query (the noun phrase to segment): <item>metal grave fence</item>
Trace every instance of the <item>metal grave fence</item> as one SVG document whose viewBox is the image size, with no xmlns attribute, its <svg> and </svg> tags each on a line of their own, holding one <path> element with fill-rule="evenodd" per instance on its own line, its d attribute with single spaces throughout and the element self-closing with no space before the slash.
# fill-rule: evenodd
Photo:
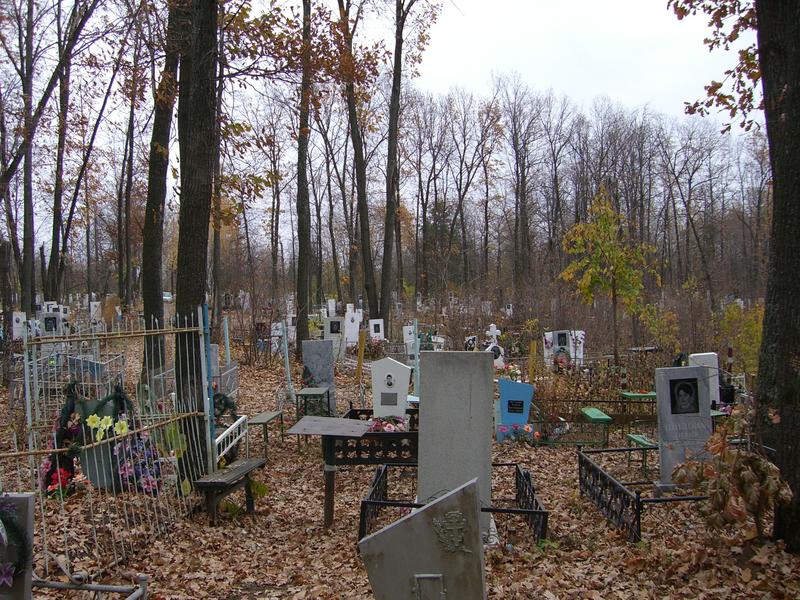
<svg viewBox="0 0 800 600">
<path fill-rule="evenodd" d="M 115 568 L 168 533 L 172 525 L 201 505 L 192 485 L 214 465 L 205 354 L 206 334 L 200 309 L 196 315 L 175 321 L 173 325 L 145 327 L 142 318 L 117 322 L 113 331 L 77 327 L 71 334 L 24 340 L 24 405 L 10 405 L 11 425 L 3 432 L 0 459 L 0 484 L 4 491 L 33 492 L 36 497 L 35 533 L 32 546 L 35 579 L 51 583 L 65 573 L 71 581 L 91 582 L 104 575 L 115 575 Z"/>
</svg>

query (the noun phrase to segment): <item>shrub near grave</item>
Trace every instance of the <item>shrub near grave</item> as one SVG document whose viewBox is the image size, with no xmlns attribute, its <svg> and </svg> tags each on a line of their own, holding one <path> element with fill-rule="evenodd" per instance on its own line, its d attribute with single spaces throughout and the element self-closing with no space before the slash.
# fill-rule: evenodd
<svg viewBox="0 0 800 600">
<path fill-rule="evenodd" d="M 709 526 L 713 529 L 719 529 L 727 525 L 742 523 L 750 516 L 754 519 L 757 537 L 764 538 L 764 520 L 767 512 L 776 505 L 791 502 L 792 492 L 787 483 L 782 480 L 778 468 L 761 453 L 748 444 L 734 444 L 729 437 L 732 433 L 737 441 L 748 440 L 755 411 L 744 406 L 737 406 L 726 423 L 719 426 L 705 446 L 714 459 L 707 462 L 689 462 L 677 466 L 673 472 L 673 481 L 697 487 L 709 495 L 708 505 L 700 505 Z"/>
</svg>

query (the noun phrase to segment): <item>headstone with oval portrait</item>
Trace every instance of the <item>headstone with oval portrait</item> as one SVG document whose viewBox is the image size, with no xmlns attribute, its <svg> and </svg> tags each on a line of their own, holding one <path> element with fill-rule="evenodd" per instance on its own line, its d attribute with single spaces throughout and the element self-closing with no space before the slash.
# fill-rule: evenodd
<svg viewBox="0 0 800 600">
<path fill-rule="evenodd" d="M 712 424 L 710 409 L 709 373 L 707 367 L 674 367 L 656 369 L 656 389 L 658 414 L 659 452 L 661 465 L 659 489 L 668 489 L 673 487 L 672 472 L 676 465 L 691 460 L 705 460 L 709 457 L 703 447 L 712 433 Z"/>
<path fill-rule="evenodd" d="M 405 417 L 407 407 L 408 391 L 411 373 L 411 368 L 389 357 L 371 363 L 373 416 L 378 417 L 396 416 Z"/>
</svg>

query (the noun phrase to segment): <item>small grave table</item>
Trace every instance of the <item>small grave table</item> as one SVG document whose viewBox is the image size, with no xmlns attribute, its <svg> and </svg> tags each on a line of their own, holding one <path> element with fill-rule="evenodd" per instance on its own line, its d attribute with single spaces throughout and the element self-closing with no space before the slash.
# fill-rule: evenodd
<svg viewBox="0 0 800 600">
<path fill-rule="evenodd" d="M 264 458 L 268 460 L 268 427 L 270 423 L 276 419 L 280 419 L 281 437 L 283 438 L 284 434 L 283 411 L 280 410 L 261 413 L 248 420 L 248 426 L 254 426 L 261 425 L 263 428 L 264 450 Z"/>
<path fill-rule="evenodd" d="M 296 405 L 296 417 L 299 422 L 300 418 L 300 402 L 303 401 L 303 415 L 308 415 L 308 404 L 310 400 L 322 400 L 324 396 L 326 401 L 325 406 L 326 417 L 332 417 L 330 406 L 330 388 L 326 386 L 321 386 L 317 387 L 306 387 L 295 393 Z"/>
<path fill-rule="evenodd" d="M 581 412 L 588 422 L 593 423 L 598 423 L 603 425 L 604 434 L 603 437 L 603 446 L 608 446 L 608 430 L 609 424 L 611 424 L 614 419 L 601 410 L 593 407 L 581 407 Z"/>
<path fill-rule="evenodd" d="M 357 419 L 344 419 L 332 417 L 305 416 L 288 430 L 288 435 L 318 435 L 322 437 L 322 448 L 324 464 L 324 485 L 325 489 L 324 512 L 324 528 L 332 526 L 334 514 L 335 473 L 336 471 L 334 441 L 336 437 L 342 437 L 361 438 L 370 429 L 370 422 Z"/>
</svg>

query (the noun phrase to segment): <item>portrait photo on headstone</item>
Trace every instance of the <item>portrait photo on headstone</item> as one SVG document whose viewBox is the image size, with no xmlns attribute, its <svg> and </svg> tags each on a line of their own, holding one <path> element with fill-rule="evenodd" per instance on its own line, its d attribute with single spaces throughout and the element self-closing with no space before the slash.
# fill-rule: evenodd
<svg viewBox="0 0 800 600">
<path fill-rule="evenodd" d="M 330 333 L 333 334 L 340 334 L 341 332 L 341 321 L 337 320 L 332 320 L 330 323 Z"/>
<path fill-rule="evenodd" d="M 671 410 L 672 414 L 690 414 L 699 413 L 699 406 L 698 383 L 697 378 L 691 379 L 674 379 L 670 380 L 670 396 Z"/>
</svg>

